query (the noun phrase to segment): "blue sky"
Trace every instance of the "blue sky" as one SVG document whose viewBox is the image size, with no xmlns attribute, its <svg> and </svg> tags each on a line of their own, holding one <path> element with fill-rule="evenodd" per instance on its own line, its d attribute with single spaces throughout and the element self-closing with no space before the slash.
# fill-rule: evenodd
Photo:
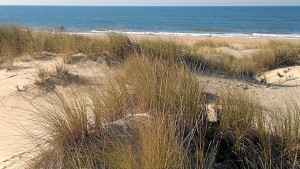
<svg viewBox="0 0 300 169">
<path fill-rule="evenodd" d="M 96 5 L 98 6 L 105 5 L 138 6 L 148 5 L 155 6 L 183 6 L 181 5 L 188 6 L 241 6 L 245 5 L 260 6 L 277 5 L 296 6 L 300 6 L 300 0 L 1 0 L 0 5 L 88 5 L 92 6 Z"/>
</svg>

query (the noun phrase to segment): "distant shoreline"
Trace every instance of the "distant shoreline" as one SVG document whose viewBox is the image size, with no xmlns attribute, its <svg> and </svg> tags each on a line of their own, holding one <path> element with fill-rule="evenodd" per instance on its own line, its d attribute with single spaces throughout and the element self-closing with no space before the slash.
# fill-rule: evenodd
<svg viewBox="0 0 300 169">
<path fill-rule="evenodd" d="M 193 37 L 215 37 L 234 38 L 264 38 L 271 39 L 269 38 L 280 39 L 300 39 L 300 34 L 278 34 L 258 33 L 254 33 L 250 34 L 244 33 L 191 33 L 171 32 L 155 32 L 147 31 L 143 32 L 133 31 L 111 31 L 113 30 L 101 31 L 92 30 L 89 32 L 69 32 L 72 34 L 80 34 L 85 35 L 83 34 L 94 35 L 103 35 L 111 33 L 116 33 L 128 35 L 147 36 L 147 35 L 156 36 L 173 36 L 182 37 L 186 36 Z"/>
</svg>

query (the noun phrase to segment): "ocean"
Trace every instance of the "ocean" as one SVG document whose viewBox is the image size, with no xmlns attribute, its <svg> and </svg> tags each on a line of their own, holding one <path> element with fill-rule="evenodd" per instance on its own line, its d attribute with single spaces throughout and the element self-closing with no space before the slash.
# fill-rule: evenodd
<svg viewBox="0 0 300 169">
<path fill-rule="evenodd" d="M 72 33 L 91 34 L 103 34 L 109 32 L 113 32 L 142 35 L 146 34 L 157 35 L 197 36 L 251 37 L 270 37 L 293 38 L 300 38 L 300 7 L 119 7 L 57 6 L 0 6 L 0 25 L 15 25 L 37 29 L 43 28 L 53 30 L 62 26 Z"/>
</svg>

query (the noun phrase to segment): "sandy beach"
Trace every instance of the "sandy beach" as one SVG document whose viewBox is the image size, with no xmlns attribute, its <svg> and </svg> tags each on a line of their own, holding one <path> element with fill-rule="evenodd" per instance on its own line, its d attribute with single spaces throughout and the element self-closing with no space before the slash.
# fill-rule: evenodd
<svg viewBox="0 0 300 169">
<path fill-rule="evenodd" d="M 135 39 L 159 39 L 176 41 L 177 42 L 186 44 L 191 45 L 197 42 L 202 41 L 203 41 L 224 42 L 229 44 L 230 45 L 234 45 L 242 47 L 250 47 L 254 48 L 267 43 L 271 40 L 279 40 L 292 42 L 296 43 L 300 43 L 300 39 L 295 39 L 285 38 L 287 39 L 279 38 L 253 38 L 233 37 L 220 37 L 200 36 L 166 36 L 146 35 L 148 36 L 142 35 L 131 35 L 129 36 Z"/>
<path fill-rule="evenodd" d="M 37 79 L 38 68 L 43 65 L 45 67 L 52 67 L 56 64 L 62 62 L 60 55 L 54 55 L 44 60 L 36 60 L 31 56 L 24 56 L 15 59 L 13 66 L 11 70 L 0 69 L 0 115 L 1 119 L 0 126 L 0 168 L 4 168 L 12 163 L 21 159 L 24 152 L 27 153 L 31 145 L 24 135 L 34 125 L 30 119 L 33 111 L 35 111 L 32 101 L 47 97 L 52 93 L 47 93 L 39 92 L 35 83 Z M 292 66 L 264 72 L 261 76 L 264 76 L 268 82 L 266 85 L 259 82 L 259 76 L 257 80 L 246 80 L 234 79 L 222 76 L 203 74 L 195 74 L 200 83 L 205 86 L 205 90 L 212 93 L 216 93 L 219 89 L 226 90 L 233 88 L 239 88 L 251 94 L 263 104 L 267 109 L 272 105 L 280 105 L 284 98 L 294 98 L 300 100 L 300 66 Z M 200 41 L 204 41 L 223 42 L 228 43 L 229 47 L 221 47 L 216 49 L 238 57 L 246 57 L 257 50 L 260 46 L 265 44 L 272 40 L 279 40 L 277 39 L 247 38 L 232 38 L 210 37 L 195 37 L 145 36 L 131 36 L 133 40 L 150 39 L 154 39 L 171 40 L 189 45 L 192 45 Z M 105 72 L 114 72 L 106 64 L 88 60 L 89 61 L 80 61 L 73 64 L 64 64 L 71 73 L 91 79 L 96 78 L 105 78 Z M 300 39 L 286 39 L 285 41 L 300 43 Z M 56 86 L 61 89 L 71 87 L 69 86 Z M 28 57 L 28 60 L 24 61 L 24 57 Z"/>
</svg>

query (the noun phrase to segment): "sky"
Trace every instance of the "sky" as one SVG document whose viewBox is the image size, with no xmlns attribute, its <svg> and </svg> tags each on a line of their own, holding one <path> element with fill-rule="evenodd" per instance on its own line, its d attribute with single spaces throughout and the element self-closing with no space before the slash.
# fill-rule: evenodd
<svg viewBox="0 0 300 169">
<path fill-rule="evenodd" d="M 0 0 L 0 5 L 55 5 L 86 6 L 276 6 L 280 5 L 287 6 L 300 6 L 300 0 Z"/>
</svg>

